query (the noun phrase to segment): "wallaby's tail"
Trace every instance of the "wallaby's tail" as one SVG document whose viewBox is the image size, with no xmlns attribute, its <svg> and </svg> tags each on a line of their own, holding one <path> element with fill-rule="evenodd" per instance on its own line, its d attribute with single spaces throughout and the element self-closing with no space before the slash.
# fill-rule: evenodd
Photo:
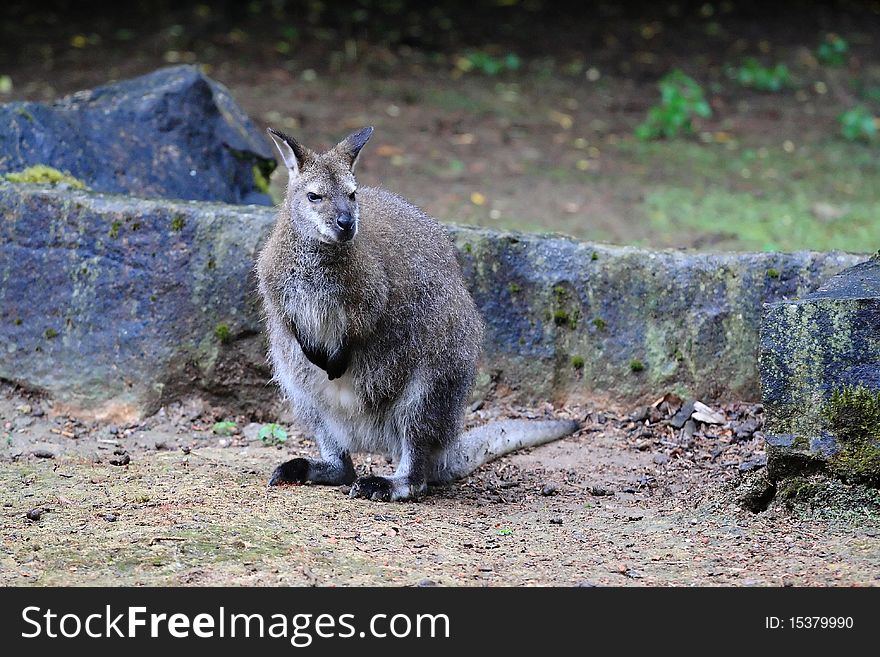
<svg viewBox="0 0 880 657">
<path fill-rule="evenodd" d="M 580 425 L 576 420 L 504 420 L 490 423 L 470 430 L 462 434 L 454 444 L 438 459 L 437 468 L 432 481 L 438 483 L 451 481 L 466 476 L 482 465 L 501 456 L 520 449 L 539 445 L 560 439 L 576 431 Z"/>
</svg>

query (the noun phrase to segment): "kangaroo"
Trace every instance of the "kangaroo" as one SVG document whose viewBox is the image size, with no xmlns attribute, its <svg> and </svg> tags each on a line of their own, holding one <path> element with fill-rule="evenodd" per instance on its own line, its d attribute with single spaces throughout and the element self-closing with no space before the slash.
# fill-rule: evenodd
<svg viewBox="0 0 880 657">
<path fill-rule="evenodd" d="M 275 129 L 268 130 L 288 171 L 288 183 L 277 221 L 257 260 L 256 271 L 265 313 L 274 378 L 293 407 L 297 421 L 314 435 L 321 459 L 295 458 L 279 465 L 269 479 L 269 486 L 290 483 L 351 484 L 350 496 L 382 501 L 408 500 L 424 494 L 428 483 L 448 482 L 465 476 L 485 462 L 514 450 L 555 440 L 573 432 L 579 426 L 573 420 L 500 421 L 460 434 L 481 351 L 484 323 L 465 285 L 452 243 L 443 226 L 406 200 L 382 188 L 359 188 L 353 172 L 359 155 L 374 131 L 370 126 L 353 133 L 327 152 L 316 153 Z M 368 476 L 357 478 L 350 454 L 363 451 L 385 454 L 398 462 L 392 477 Z"/>
</svg>

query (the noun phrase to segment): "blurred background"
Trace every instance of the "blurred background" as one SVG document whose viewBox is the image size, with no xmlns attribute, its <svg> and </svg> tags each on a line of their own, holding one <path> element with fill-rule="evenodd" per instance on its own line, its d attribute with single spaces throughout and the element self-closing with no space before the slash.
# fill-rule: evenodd
<svg viewBox="0 0 880 657">
<path fill-rule="evenodd" d="M 349 131 L 368 123 L 378 128 L 358 167 L 361 184 L 381 184 L 404 195 L 441 220 L 532 231 L 552 231 L 612 243 L 709 249 L 765 250 L 832 249 L 867 252 L 880 247 L 880 2 L 584 2 L 576 6 L 545 0 L 486 0 L 422 2 L 399 0 L 252 0 L 217 2 L 83 2 L 4 0 L 0 35 L 0 100 L 44 100 L 173 64 L 193 63 L 226 85 L 258 125 L 279 127 L 314 148 L 332 145 Z M 286 174 L 277 171 L 272 190 L 279 194 Z"/>
</svg>

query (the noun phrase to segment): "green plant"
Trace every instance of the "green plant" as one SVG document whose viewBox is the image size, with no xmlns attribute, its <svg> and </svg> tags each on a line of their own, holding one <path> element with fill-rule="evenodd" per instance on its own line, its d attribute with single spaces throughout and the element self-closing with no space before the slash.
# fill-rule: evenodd
<svg viewBox="0 0 880 657">
<path fill-rule="evenodd" d="M 214 434 L 226 436 L 231 435 L 236 431 L 237 427 L 236 423 L 232 421 L 221 421 L 216 423 L 212 426 L 212 430 Z"/>
<path fill-rule="evenodd" d="M 832 33 L 827 35 L 822 43 L 818 46 L 817 53 L 818 60 L 823 64 L 833 66 L 843 66 L 847 61 L 847 57 L 849 50 L 849 45 L 847 41 L 838 35 Z"/>
<path fill-rule="evenodd" d="M 638 359 L 631 359 L 629 366 L 631 371 L 635 373 L 642 372 L 645 368 L 644 364 Z"/>
<path fill-rule="evenodd" d="M 869 141 L 877 137 L 877 120 L 871 112 L 863 106 L 856 106 L 842 113 L 838 119 L 841 125 L 841 133 L 844 138 L 850 141 L 856 141 L 860 140 Z"/>
<path fill-rule="evenodd" d="M 791 82 L 791 78 L 788 67 L 783 62 L 771 67 L 762 66 L 755 58 L 747 58 L 740 67 L 734 70 L 734 77 L 742 86 L 755 89 L 759 91 L 766 91 L 775 92 L 780 90 Z"/>
<path fill-rule="evenodd" d="M 287 432 L 279 424 L 273 423 L 262 425 L 258 433 L 258 437 L 264 444 L 271 445 L 276 445 L 285 443 L 288 437 Z"/>
<path fill-rule="evenodd" d="M 458 68 L 465 72 L 476 71 L 487 75 L 494 76 L 504 72 L 515 71 L 519 69 L 521 65 L 521 60 L 515 53 L 509 53 L 502 57 L 497 57 L 483 51 L 472 51 L 459 58 L 458 63 Z"/>
<path fill-rule="evenodd" d="M 701 87 L 695 80 L 676 68 L 661 79 L 658 85 L 661 93 L 661 102 L 650 109 L 646 121 L 636 128 L 635 135 L 638 139 L 645 140 L 676 137 L 682 132 L 689 134 L 693 133 L 693 121 L 694 117 L 709 118 L 712 112 Z"/>
<path fill-rule="evenodd" d="M 232 334 L 230 328 L 225 324 L 222 323 L 217 325 L 214 332 L 215 336 L 221 343 L 225 344 L 229 343 L 232 339 Z"/>
</svg>

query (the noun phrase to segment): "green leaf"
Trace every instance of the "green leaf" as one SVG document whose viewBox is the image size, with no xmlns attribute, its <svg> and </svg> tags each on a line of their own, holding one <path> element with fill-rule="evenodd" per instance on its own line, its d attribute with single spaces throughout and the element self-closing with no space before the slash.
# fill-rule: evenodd
<svg viewBox="0 0 880 657">
<path fill-rule="evenodd" d="M 212 428 L 213 433 L 225 436 L 232 435 L 237 427 L 236 423 L 231 421 L 222 421 L 214 424 Z"/>
<path fill-rule="evenodd" d="M 262 425 L 258 433 L 258 438 L 263 442 L 267 444 L 282 444 L 287 441 L 288 436 L 287 432 L 279 424 L 273 423 Z"/>
</svg>

